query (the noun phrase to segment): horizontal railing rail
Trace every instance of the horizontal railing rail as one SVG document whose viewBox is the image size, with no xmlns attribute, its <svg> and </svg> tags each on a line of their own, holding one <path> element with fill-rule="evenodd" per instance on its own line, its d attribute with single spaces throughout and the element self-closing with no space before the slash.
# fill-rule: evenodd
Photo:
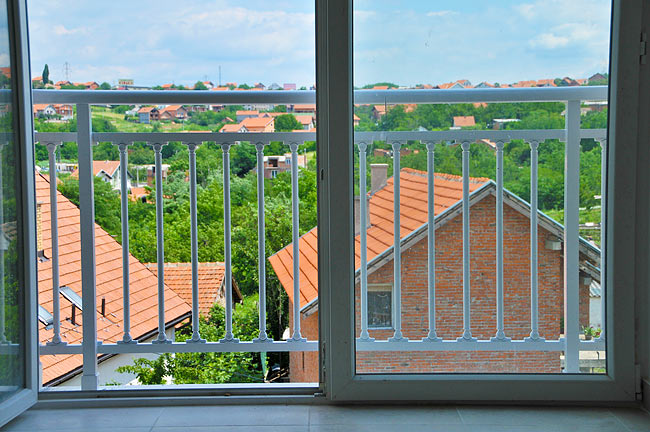
<svg viewBox="0 0 650 432">
<path fill-rule="evenodd" d="M 265 303 L 266 299 L 265 273 L 264 172 L 263 158 L 265 146 L 273 142 L 283 142 L 291 152 L 293 257 L 299 257 L 298 146 L 317 139 L 314 132 L 233 133 L 203 132 L 100 133 L 91 131 L 91 105 L 122 104 L 302 104 L 315 102 L 315 91 L 217 92 L 213 91 L 64 91 L 34 90 L 34 103 L 69 103 L 77 106 L 78 132 L 35 132 L 35 140 L 48 148 L 49 155 L 52 246 L 54 311 L 54 334 L 52 340 L 40 347 L 40 354 L 83 354 L 83 389 L 97 388 L 97 354 L 209 352 L 285 352 L 318 350 L 318 342 L 301 336 L 301 308 L 297 301 L 292 312 L 293 328 L 289 340 L 274 341 L 266 333 Z M 578 254 L 579 148 L 581 139 L 593 139 L 603 144 L 603 198 L 605 194 L 605 159 L 606 129 L 580 129 L 580 102 L 607 100 L 607 87 L 573 87 L 567 88 L 428 90 L 355 91 L 355 104 L 451 103 L 485 102 L 506 103 L 535 102 L 563 102 L 567 104 L 565 129 L 543 130 L 473 130 L 356 132 L 354 136 L 361 172 L 366 172 L 366 146 L 376 141 L 389 143 L 393 149 L 394 205 L 394 276 L 396 320 L 394 336 L 386 341 L 369 338 L 367 318 L 367 240 L 365 229 L 360 232 L 361 265 L 358 271 L 361 294 L 361 331 L 356 347 L 362 351 L 551 351 L 564 352 L 567 372 L 579 372 L 579 351 L 601 351 L 605 349 L 604 321 L 602 337 L 592 341 L 579 340 Z M 82 285 L 84 344 L 66 344 L 60 337 L 58 254 L 58 233 L 55 154 L 57 146 L 64 142 L 78 142 L 81 222 L 81 240 L 84 251 L 94 251 L 94 198 L 92 194 L 92 143 L 111 142 L 119 148 L 120 163 L 125 172 L 128 165 L 128 147 L 138 142 L 149 143 L 154 149 L 156 173 L 155 192 L 158 277 L 158 337 L 151 342 L 136 342 L 130 333 L 129 236 L 127 184 L 126 175 L 121 178 L 121 192 L 123 281 L 123 339 L 115 344 L 97 342 L 94 257 L 85 257 L 82 263 Z M 537 199 L 537 146 L 548 139 L 566 142 L 564 252 L 565 268 L 565 335 L 556 340 L 543 340 L 538 332 L 537 244 L 531 240 L 531 335 L 524 340 L 512 340 L 504 333 L 503 320 L 503 145 L 514 140 L 523 140 L 531 146 L 531 239 L 537 239 L 538 214 Z M 435 228 L 433 175 L 434 143 L 452 141 L 462 145 L 463 196 L 461 212 L 463 220 L 463 334 L 456 340 L 442 340 L 437 336 L 435 322 Z M 164 241 L 162 175 L 162 147 L 170 142 L 183 142 L 189 151 L 192 283 L 192 338 L 185 342 L 173 342 L 165 335 L 164 280 Z M 401 245 L 405 240 L 400 237 L 400 151 L 410 140 L 426 144 L 428 164 L 428 280 L 429 334 L 422 340 L 409 340 L 401 334 Z M 238 341 L 232 334 L 230 187 L 230 149 L 241 142 L 255 143 L 257 154 L 258 260 L 259 272 L 259 337 L 252 341 Z M 497 308 L 496 336 L 489 340 L 476 340 L 471 333 L 471 301 L 469 239 L 469 144 L 481 138 L 496 142 Z M 207 342 L 201 338 L 198 323 L 198 260 L 196 182 L 196 147 L 207 142 L 219 143 L 223 157 L 224 213 L 224 253 L 226 274 L 225 337 L 217 342 Z M 293 262 L 293 298 L 300 298 L 299 260 Z M 368 210 L 366 200 L 362 200 L 359 218 L 365 221 Z M 359 176 L 360 191 L 367 190 L 365 176 Z"/>
</svg>

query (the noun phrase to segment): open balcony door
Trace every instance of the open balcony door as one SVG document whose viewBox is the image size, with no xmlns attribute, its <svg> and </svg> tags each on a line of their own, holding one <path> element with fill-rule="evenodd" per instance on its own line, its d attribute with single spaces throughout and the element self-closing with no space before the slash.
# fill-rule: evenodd
<svg viewBox="0 0 650 432">
<path fill-rule="evenodd" d="M 26 4 L 25 0 L 2 0 L 0 7 L 0 217 L 0 427 L 33 405 L 37 399 L 38 389 L 37 332 L 36 321 L 38 316 L 36 293 L 36 252 L 34 186 L 34 170 L 31 104 L 31 81 L 30 77 Z"/>
<path fill-rule="evenodd" d="M 634 158 L 637 142 L 635 122 L 624 111 L 635 112 L 638 103 L 636 93 L 625 90 L 635 87 L 639 79 L 638 48 L 642 2 L 613 0 L 609 100 L 610 107 L 609 130 L 600 138 L 608 142 L 606 220 L 607 246 L 606 263 L 607 371 L 601 375 L 577 374 L 577 364 L 567 364 L 564 373 L 543 374 L 529 373 L 508 374 L 490 373 L 359 373 L 356 361 L 359 342 L 355 319 L 355 235 L 354 192 L 355 136 L 353 126 L 353 103 L 378 103 L 353 99 L 352 31 L 353 9 L 351 0 L 319 0 L 317 27 L 321 36 L 317 45 L 319 180 L 319 261 L 322 271 L 319 276 L 321 319 L 321 382 L 328 398 L 338 401 L 389 401 L 404 400 L 541 402 L 546 401 L 634 401 L 638 379 L 634 373 L 634 322 L 625 311 L 634 307 L 634 284 L 629 275 L 634 273 L 634 257 L 625 245 L 633 238 L 636 227 L 626 223 L 626 218 L 635 207 L 634 186 L 634 178 L 625 173 L 636 165 Z M 579 102 L 572 95 L 567 103 L 573 123 L 567 121 L 566 138 L 573 152 L 579 149 Z M 418 103 L 416 94 L 404 93 L 414 100 L 389 100 L 388 92 L 377 92 L 382 96 L 386 93 L 387 103 Z M 455 343 L 477 343 L 463 340 L 446 342 L 428 341 L 450 347 Z M 390 342 L 415 345 L 416 341 L 388 340 L 384 345 Z M 397 134 L 393 139 L 393 151 L 400 152 Z M 569 201 L 575 214 L 578 200 Z M 576 156 L 570 156 L 576 173 Z M 572 196 L 578 193 L 570 182 Z M 573 234 L 577 233 L 577 217 Z"/>
</svg>

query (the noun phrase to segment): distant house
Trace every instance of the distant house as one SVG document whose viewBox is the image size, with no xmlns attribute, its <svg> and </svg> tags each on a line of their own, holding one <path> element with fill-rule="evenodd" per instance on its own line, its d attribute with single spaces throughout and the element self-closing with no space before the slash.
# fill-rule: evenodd
<svg viewBox="0 0 650 432">
<path fill-rule="evenodd" d="M 314 126 L 314 117 L 311 115 L 296 115 L 294 116 L 302 126 L 304 130 L 308 130 L 313 128 Z"/>
<path fill-rule="evenodd" d="M 205 81 L 201 83 L 209 90 L 213 88 L 214 88 L 214 84 L 210 81 Z"/>
<path fill-rule="evenodd" d="M 169 105 L 160 110 L 160 120 L 184 120 L 187 116 L 187 110 L 183 106 L 179 105 Z"/>
<path fill-rule="evenodd" d="M 243 121 L 244 119 L 254 117 L 258 117 L 260 113 L 259 112 L 258 110 L 237 110 L 236 113 L 236 121 L 239 122 Z"/>
<path fill-rule="evenodd" d="M 468 80 L 463 79 L 455 82 L 441 84 L 437 86 L 437 88 L 442 89 L 463 89 L 472 87 L 471 82 Z"/>
<path fill-rule="evenodd" d="M 607 81 L 607 77 L 604 75 L 600 73 L 596 73 L 587 79 L 588 83 L 590 84 L 602 82 L 606 82 Z"/>
<path fill-rule="evenodd" d="M 213 305 L 218 304 L 225 308 L 226 303 L 225 298 L 225 264 L 222 262 L 200 262 L 198 266 L 199 314 L 204 317 L 207 317 Z M 164 273 L 165 285 L 175 292 L 186 302 L 191 305 L 192 303 L 192 263 L 172 263 L 166 262 L 164 265 Z M 242 302 L 243 297 L 233 276 L 231 280 L 233 306 Z M 158 273 L 157 263 L 146 263 L 145 265 L 156 277 Z"/>
<path fill-rule="evenodd" d="M 245 126 L 242 125 L 238 123 L 234 123 L 236 124 L 227 124 L 223 126 L 222 127 L 219 131 L 221 133 L 233 133 L 248 132 L 248 131 Z"/>
<path fill-rule="evenodd" d="M 509 123 L 513 123 L 520 122 L 520 119 L 493 119 L 492 122 L 492 129 L 498 130 L 503 129 L 505 129 L 505 126 Z"/>
<path fill-rule="evenodd" d="M 236 82 L 227 82 L 229 83 L 225 83 L 226 88 L 227 87 L 231 87 L 236 88 L 238 86 Z"/>
<path fill-rule="evenodd" d="M 33 104 L 33 111 L 34 117 L 49 117 L 57 115 L 57 111 L 53 104 Z"/>
<path fill-rule="evenodd" d="M 264 179 L 270 179 L 275 178 L 279 173 L 291 170 L 291 153 L 287 153 L 283 155 L 264 156 Z M 306 167 L 307 160 L 305 155 L 298 155 L 298 167 Z"/>
<path fill-rule="evenodd" d="M 219 87 L 214 87 L 210 90 L 217 91 L 229 91 L 230 89 L 229 87 L 225 86 L 217 86 Z"/>
<path fill-rule="evenodd" d="M 455 129 L 459 129 L 463 127 L 473 127 L 476 125 L 474 116 L 456 116 L 454 117 L 453 118 L 453 128 Z"/>
<path fill-rule="evenodd" d="M 260 89 L 265 91 L 266 87 L 263 83 L 255 83 L 254 88 Z"/>
<path fill-rule="evenodd" d="M 274 132 L 275 130 L 274 126 L 275 118 L 271 117 L 250 117 L 245 119 L 239 124 L 244 127 L 245 127 L 247 131 L 252 132 Z"/>
<path fill-rule="evenodd" d="M 386 113 L 387 108 L 386 105 L 374 105 L 372 109 L 372 117 L 377 121 L 379 121 Z"/>
<path fill-rule="evenodd" d="M 360 119 L 355 113 L 353 116 L 353 126 L 358 126 L 360 123 Z"/>
<path fill-rule="evenodd" d="M 168 83 L 166 84 L 164 84 L 161 86 L 163 90 L 173 90 L 175 86 L 174 84 Z"/>
<path fill-rule="evenodd" d="M 372 87 L 372 90 L 388 90 L 389 88 L 389 86 L 385 85 L 376 85 Z"/>
<path fill-rule="evenodd" d="M 152 121 L 156 121 L 160 120 L 160 111 L 155 107 L 149 106 L 147 107 L 143 107 L 138 110 L 139 123 L 148 124 Z"/>
<path fill-rule="evenodd" d="M 73 85 L 70 81 L 66 80 L 61 80 L 63 81 L 57 81 L 54 85 L 60 87 L 65 85 L 68 86 Z"/>
<path fill-rule="evenodd" d="M 286 83 L 283 85 L 283 89 L 286 90 L 296 90 L 296 88 L 297 88 L 295 83 Z"/>
<path fill-rule="evenodd" d="M 482 82 L 478 84 L 473 88 L 481 89 L 488 88 L 495 88 L 495 85 L 491 84 L 487 82 Z"/>
<path fill-rule="evenodd" d="M 57 115 L 61 116 L 62 121 L 63 120 L 71 120 L 73 117 L 74 113 L 73 106 L 68 104 L 55 104 L 54 107 L 55 110 Z"/>
<path fill-rule="evenodd" d="M 111 184 L 114 190 L 119 190 L 121 187 L 121 172 L 120 161 L 110 161 L 93 161 L 93 174 L 98 177 Z M 131 189 L 131 176 L 127 171 L 127 189 Z M 74 170 L 70 176 L 78 178 L 78 169 Z"/>
<path fill-rule="evenodd" d="M 273 83 L 267 87 L 267 90 L 282 90 L 283 88 L 276 83 Z"/>
<path fill-rule="evenodd" d="M 296 104 L 289 107 L 289 112 L 297 114 L 315 114 L 316 112 L 316 104 Z"/>
</svg>

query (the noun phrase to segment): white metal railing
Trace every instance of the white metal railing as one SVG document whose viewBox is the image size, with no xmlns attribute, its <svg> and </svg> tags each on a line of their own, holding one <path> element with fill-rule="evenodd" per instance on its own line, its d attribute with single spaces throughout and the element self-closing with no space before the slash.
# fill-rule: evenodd
<svg viewBox="0 0 650 432">
<path fill-rule="evenodd" d="M 298 146 L 307 141 L 316 141 L 315 133 L 212 133 L 96 133 L 91 129 L 91 105 L 118 104 L 243 104 L 267 103 L 280 104 L 315 103 L 315 93 L 306 91 L 226 92 L 141 91 L 60 91 L 34 90 L 34 103 L 76 103 L 78 128 L 76 133 L 35 132 L 35 140 L 48 147 L 51 179 L 50 198 L 52 209 L 52 261 L 54 333 L 51 341 L 40 347 L 40 354 L 83 354 L 82 389 L 97 389 L 97 354 L 185 352 L 261 352 L 316 351 L 319 342 L 301 337 L 301 325 L 299 250 Z M 365 228 L 360 230 L 361 265 L 356 274 L 360 277 L 361 331 L 356 345 L 358 350 L 424 351 L 471 350 L 502 351 L 564 351 L 567 372 L 579 372 L 579 351 L 605 350 L 605 335 L 594 341 L 586 342 L 579 339 L 578 255 L 579 242 L 578 219 L 580 138 L 593 138 L 603 145 L 603 204 L 605 200 L 605 160 L 606 130 L 580 130 L 580 101 L 607 100 L 606 87 L 575 87 L 530 89 L 355 91 L 355 103 L 368 104 L 499 102 L 567 102 L 566 127 L 560 130 L 463 130 L 408 132 L 357 132 L 353 138 L 358 146 L 361 173 L 365 172 L 368 144 L 378 140 L 390 143 L 393 149 L 394 201 L 394 244 L 390 252 L 394 254 L 395 326 L 394 336 L 386 340 L 375 340 L 369 336 L 367 314 L 367 237 Z M 121 185 L 124 330 L 122 340 L 115 344 L 97 343 L 96 315 L 92 146 L 96 142 L 111 142 L 118 145 L 123 174 L 128 164 L 128 147 L 135 142 L 148 142 L 155 152 L 156 180 L 155 184 L 158 279 L 158 337 L 151 343 L 136 342 L 130 334 L 129 243 L 127 176 L 122 174 Z M 566 142 L 565 189 L 565 338 L 545 341 L 538 333 L 537 243 L 537 145 L 550 138 Z M 463 202 L 463 334 L 454 340 L 442 340 L 436 333 L 435 279 L 434 152 L 435 142 L 457 141 L 462 145 Z M 523 340 L 512 340 L 504 332 L 503 248 L 503 145 L 512 140 L 525 140 L 531 146 L 531 269 L 530 292 L 531 297 L 530 336 Z M 173 342 L 165 336 L 162 148 L 167 142 L 183 142 L 189 149 L 192 282 L 192 338 L 185 342 Z M 265 145 L 279 141 L 288 145 L 291 152 L 293 262 L 293 327 L 291 337 L 285 341 L 271 340 L 266 333 L 265 243 L 263 153 Z M 240 142 L 253 142 L 257 152 L 258 261 L 259 281 L 259 336 L 252 341 L 240 341 L 232 335 L 230 183 L 229 150 Z M 216 142 L 221 146 L 223 161 L 226 310 L 225 337 L 217 342 L 206 342 L 199 333 L 196 168 L 196 147 L 206 142 Z M 400 238 L 400 150 L 408 141 L 422 141 L 427 147 L 428 211 L 428 335 L 421 340 L 408 340 L 401 332 L 401 245 L 409 238 Z M 485 138 L 496 142 L 496 218 L 497 236 L 496 335 L 488 340 L 477 340 L 471 333 L 471 302 L 469 238 L 470 203 L 469 174 L 470 142 Z M 61 340 L 58 295 L 58 228 L 56 213 L 56 169 L 54 155 L 58 144 L 71 141 L 78 142 L 82 261 L 83 344 L 67 344 Z M 360 219 L 366 221 L 368 202 L 361 198 Z M 360 191 L 366 191 L 366 177 L 360 174 Z M 603 279 L 602 299 L 604 320 L 605 288 Z"/>
</svg>

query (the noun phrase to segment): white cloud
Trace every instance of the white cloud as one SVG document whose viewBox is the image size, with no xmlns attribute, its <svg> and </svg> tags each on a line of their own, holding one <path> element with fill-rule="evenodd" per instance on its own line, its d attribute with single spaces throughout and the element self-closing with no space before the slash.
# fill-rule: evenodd
<svg viewBox="0 0 650 432">
<path fill-rule="evenodd" d="M 86 29 L 82 27 L 82 28 L 67 29 L 64 25 L 56 25 L 53 29 L 54 34 L 59 36 L 64 35 L 71 35 L 79 33 L 86 33 Z"/>
<path fill-rule="evenodd" d="M 445 16 L 452 15 L 456 14 L 456 12 L 449 10 L 443 10 L 441 11 L 432 11 L 427 13 L 426 15 L 430 17 L 441 17 Z"/>
<path fill-rule="evenodd" d="M 568 45 L 570 41 L 568 37 L 562 36 L 558 36 L 552 33 L 544 33 L 533 39 L 529 41 L 530 45 L 535 48 L 540 48 L 552 50 L 557 48 L 564 47 Z"/>
</svg>

